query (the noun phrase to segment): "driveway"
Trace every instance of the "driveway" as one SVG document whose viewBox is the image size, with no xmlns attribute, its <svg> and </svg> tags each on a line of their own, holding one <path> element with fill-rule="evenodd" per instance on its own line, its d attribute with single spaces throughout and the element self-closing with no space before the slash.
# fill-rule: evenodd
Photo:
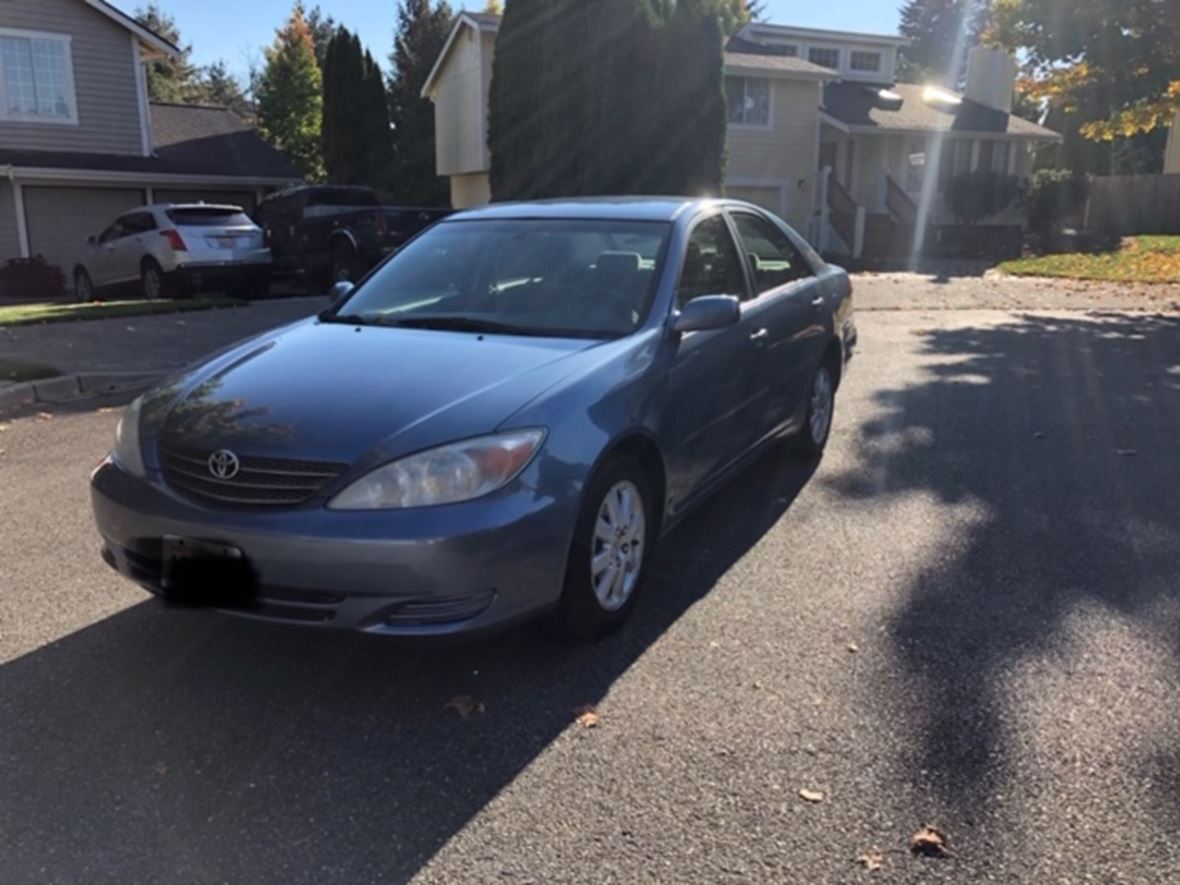
<svg viewBox="0 0 1180 885">
<path fill-rule="evenodd" d="M 86 476 L 113 433 L 114 411 L 19 419 L 0 435 L 6 506 L 0 510 L 0 837 L 5 882 L 365 883 L 419 881 L 1160 882 L 1180 880 L 1180 458 L 1180 317 L 1148 314 L 1054 314 L 927 310 L 867 312 L 861 319 L 862 350 L 841 393 L 832 449 L 820 465 L 802 466 L 772 452 L 666 541 L 633 624 L 596 647 L 558 641 L 534 626 L 468 647 L 410 647 L 357 637 L 297 632 L 157 607 L 101 565 L 86 506 Z M 951 859 L 912 857 L 907 842 L 926 823 L 949 834 Z M 602 717 L 598 728 L 579 727 L 573 710 L 590 703 Z M 875 880 L 856 860 L 876 847 L 885 865 Z M 462 696 L 478 707 L 464 720 L 455 709 Z"/>
</svg>

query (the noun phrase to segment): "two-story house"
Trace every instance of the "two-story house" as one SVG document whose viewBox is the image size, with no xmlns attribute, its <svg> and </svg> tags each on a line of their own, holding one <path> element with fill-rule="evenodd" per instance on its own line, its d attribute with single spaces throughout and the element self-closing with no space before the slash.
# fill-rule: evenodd
<svg viewBox="0 0 1180 885">
<path fill-rule="evenodd" d="M 0 0 L 0 263 L 12 257 L 42 255 L 69 274 L 88 236 L 97 233 L 118 214 L 145 203 L 199 200 L 236 203 L 250 209 L 263 193 L 301 178 L 297 170 L 231 111 L 219 108 L 156 104 L 148 101 L 144 64 L 151 59 L 177 55 L 177 48 L 104 0 Z"/>
<path fill-rule="evenodd" d="M 941 195 L 951 175 L 983 169 L 1024 177 L 1030 172 L 1032 147 L 1059 138 L 1055 133 L 1011 113 L 1016 63 L 1002 52 L 978 49 L 972 55 L 965 94 L 920 85 L 896 84 L 897 55 L 906 42 L 900 37 L 754 23 L 728 39 L 723 57 L 728 114 L 726 193 L 772 209 L 829 252 L 857 258 L 911 247 L 921 218 L 923 231 L 953 224 Z M 422 91 L 435 104 L 437 172 L 450 179 L 453 205 L 458 208 L 490 201 L 487 109 L 499 16 L 489 14 L 461 13 Z M 989 222 L 1019 232 L 1023 217 L 1014 210 Z"/>
</svg>

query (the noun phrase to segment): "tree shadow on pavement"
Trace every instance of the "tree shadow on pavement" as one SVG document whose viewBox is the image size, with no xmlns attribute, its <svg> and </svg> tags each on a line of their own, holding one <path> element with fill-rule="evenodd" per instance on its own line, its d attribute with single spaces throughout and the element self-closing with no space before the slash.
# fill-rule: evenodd
<svg viewBox="0 0 1180 885">
<path fill-rule="evenodd" d="M 634 621 L 621 633 L 593 646 L 562 639 L 533 625 L 473 645 L 411 646 L 365 637 L 294 631 L 201 613 L 169 611 L 147 602 L 0 667 L 0 828 L 6 884 L 30 881 L 323 883 L 407 880 L 572 722 L 576 706 L 594 703 L 782 517 L 815 472 L 776 451 L 754 465 L 664 542 Z M 465 720 L 447 704 L 463 694 L 484 708 Z"/>
<path fill-rule="evenodd" d="M 970 819 L 996 795 L 1013 747 L 1005 722 L 1002 693 L 1014 667 L 1067 645 L 1066 620 L 1076 612 L 1095 607 L 1159 633 L 1162 645 L 1173 648 L 1180 623 L 1180 457 L 1180 318 L 1095 314 L 1066 318 L 1027 315 L 1001 325 L 922 332 L 923 378 L 909 386 L 877 394 L 880 413 L 862 428 L 854 470 L 826 481 L 839 493 L 856 501 L 932 495 L 942 505 L 960 505 L 970 528 L 917 574 L 889 625 L 890 644 L 905 673 L 891 685 L 891 703 L 904 712 L 917 742 L 912 763 L 947 802 Z"/>
</svg>

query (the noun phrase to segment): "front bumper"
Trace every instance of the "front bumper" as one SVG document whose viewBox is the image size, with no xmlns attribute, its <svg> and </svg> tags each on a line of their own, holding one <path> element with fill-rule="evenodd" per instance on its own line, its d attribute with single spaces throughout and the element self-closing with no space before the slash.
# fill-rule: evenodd
<svg viewBox="0 0 1180 885">
<path fill-rule="evenodd" d="M 518 621 L 555 605 L 560 596 L 573 520 L 571 509 L 516 482 L 502 493 L 464 504 L 419 510 L 361 513 L 330 511 L 321 505 L 266 511 L 212 510 L 179 497 L 157 479 L 140 480 L 108 461 L 92 477 L 92 501 L 98 529 L 104 541 L 103 558 L 113 567 L 154 594 L 167 597 L 161 585 L 163 538 L 171 535 L 232 545 L 241 549 L 258 575 L 259 596 L 238 606 L 214 605 L 222 611 L 267 621 L 407 636 L 453 635 L 480 632 Z"/>
</svg>

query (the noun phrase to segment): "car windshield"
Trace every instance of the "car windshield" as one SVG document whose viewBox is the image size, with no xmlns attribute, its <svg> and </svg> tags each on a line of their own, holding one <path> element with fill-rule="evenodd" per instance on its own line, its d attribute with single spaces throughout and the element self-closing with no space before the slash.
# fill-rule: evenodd
<svg viewBox="0 0 1180 885">
<path fill-rule="evenodd" d="M 671 227 L 670 223 L 593 220 L 478 220 L 441 223 L 414 241 L 364 283 L 329 319 L 371 324 L 568 337 L 611 338 L 634 332 L 646 318 Z"/>
<path fill-rule="evenodd" d="M 177 226 L 195 227 L 252 226 L 251 220 L 239 209 L 233 209 L 221 207 L 194 208 L 174 209 L 167 211 L 167 217 Z"/>
</svg>

